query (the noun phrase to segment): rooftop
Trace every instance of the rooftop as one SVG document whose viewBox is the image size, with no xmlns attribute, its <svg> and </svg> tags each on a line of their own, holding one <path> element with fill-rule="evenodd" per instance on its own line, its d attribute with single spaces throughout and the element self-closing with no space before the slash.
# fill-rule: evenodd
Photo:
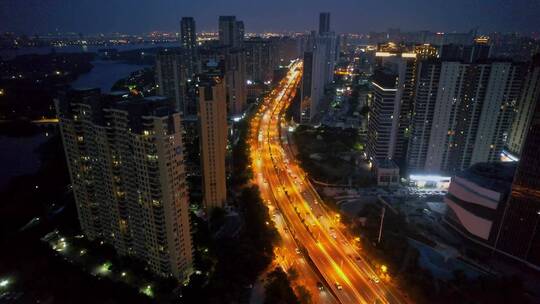
<svg viewBox="0 0 540 304">
<path fill-rule="evenodd" d="M 464 178 L 481 186 L 499 192 L 505 189 L 509 190 L 513 181 L 514 174 L 517 166 L 517 162 L 492 162 L 490 163 L 479 163 L 475 164 L 466 170 L 456 175 L 463 178 Z"/>
<path fill-rule="evenodd" d="M 398 167 L 396 163 L 392 160 L 386 159 L 375 159 L 374 162 L 374 166 L 381 169 L 398 169 Z"/>
</svg>

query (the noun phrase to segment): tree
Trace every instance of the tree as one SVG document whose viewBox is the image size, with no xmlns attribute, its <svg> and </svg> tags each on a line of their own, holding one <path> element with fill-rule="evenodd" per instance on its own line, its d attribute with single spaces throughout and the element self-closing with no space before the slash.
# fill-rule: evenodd
<svg viewBox="0 0 540 304">
<path fill-rule="evenodd" d="M 265 287 L 265 303 L 272 304 L 298 304 L 300 303 L 293 290 L 290 285 L 290 282 L 285 272 L 280 268 L 276 268 L 271 272 L 269 273 Z"/>
<path fill-rule="evenodd" d="M 301 285 L 296 288 L 296 291 L 298 295 L 300 303 L 305 304 L 309 304 L 313 303 L 311 296 L 311 295 L 305 286 L 304 286 Z"/>
</svg>

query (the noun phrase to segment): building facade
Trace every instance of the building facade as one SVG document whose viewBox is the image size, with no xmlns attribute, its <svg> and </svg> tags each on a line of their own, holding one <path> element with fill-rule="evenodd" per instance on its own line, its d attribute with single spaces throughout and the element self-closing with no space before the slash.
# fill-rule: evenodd
<svg viewBox="0 0 540 304">
<path fill-rule="evenodd" d="M 246 80 L 248 80 L 252 83 L 264 83 L 270 81 L 272 78 L 273 69 L 278 65 L 277 56 L 278 58 L 278 50 L 274 41 L 257 37 L 255 38 L 248 39 L 244 42 L 244 46 L 246 59 Z"/>
<path fill-rule="evenodd" d="M 310 73 L 303 75 L 301 94 L 301 123 L 314 122 L 319 117 L 326 107 L 324 98 L 326 86 L 333 81 L 335 64 L 338 57 L 337 50 L 337 38 L 334 32 L 330 31 L 330 17 L 329 13 L 320 13 L 319 33 L 313 33 L 306 43 L 306 49 L 303 54 L 304 58 L 304 69 Z M 310 75 L 311 79 L 307 79 Z"/>
<path fill-rule="evenodd" d="M 504 212 L 502 223 L 501 232 L 496 244 L 497 249 L 539 269 L 540 265 L 540 156 L 540 106 L 536 106 L 524 144 L 515 177 L 512 186 L 510 198 Z"/>
<path fill-rule="evenodd" d="M 520 155 L 534 112 L 535 107 L 540 101 L 540 54 L 533 57 L 532 63 L 529 67 L 524 81 L 523 86 L 512 124 L 511 130 L 507 147 L 510 152 L 515 155 Z"/>
<path fill-rule="evenodd" d="M 330 32 L 330 13 L 328 12 L 324 12 L 319 14 L 319 34 L 325 34 Z"/>
<path fill-rule="evenodd" d="M 412 105 L 416 84 L 417 54 L 413 52 L 407 52 L 399 49 L 389 52 L 386 48 L 376 53 L 377 67 L 371 84 L 372 88 L 372 104 L 368 119 L 368 141 L 367 146 L 368 156 L 372 159 L 392 159 L 399 163 L 405 157 L 407 149 L 408 132 L 411 120 Z"/>
<path fill-rule="evenodd" d="M 180 24 L 181 26 L 180 35 L 181 35 L 180 39 L 182 48 L 186 51 L 187 59 L 186 57 L 187 75 L 188 78 L 192 78 L 196 68 L 197 56 L 197 43 L 196 28 L 195 21 L 193 17 L 182 17 Z"/>
<path fill-rule="evenodd" d="M 235 47 L 240 47 L 243 45 L 244 35 L 244 25 L 243 21 L 237 21 L 236 16 L 219 16 L 219 40 L 220 44 L 224 46 Z"/>
<path fill-rule="evenodd" d="M 192 271 L 192 245 L 190 229 L 188 191 L 185 179 L 181 116 L 171 105 L 167 98 L 159 97 L 134 100 L 124 100 L 118 95 L 101 95 L 99 89 L 69 91 L 55 101 L 60 122 L 60 128 L 79 218 L 82 230 L 89 240 L 102 240 L 114 247 L 119 254 L 131 256 L 147 263 L 148 267 L 157 275 L 186 280 Z"/>
<path fill-rule="evenodd" d="M 201 163 L 203 182 L 203 206 L 208 211 L 216 207 L 223 207 L 227 200 L 226 177 L 226 166 L 227 134 L 227 91 L 225 81 L 220 76 L 201 78 L 199 81 L 199 99 L 198 108 L 199 130 L 199 136 L 201 156 Z"/>
<path fill-rule="evenodd" d="M 523 76 L 523 66 L 509 61 L 486 61 L 470 63 L 457 61 L 429 61 L 421 63 L 418 76 L 419 81 L 413 103 L 414 109 L 412 116 L 411 135 L 408 146 L 407 164 L 411 173 L 454 174 L 480 162 L 492 162 L 498 160 L 507 141 L 514 110 L 519 97 Z"/>
<path fill-rule="evenodd" d="M 186 113 L 188 109 L 188 101 L 186 97 L 186 89 L 188 77 L 188 67 L 186 64 L 186 53 L 182 50 L 169 50 L 165 50 L 160 52 L 156 55 L 155 76 L 158 95 L 168 97 L 172 99 L 176 108 L 179 112 Z"/>
<path fill-rule="evenodd" d="M 380 159 L 393 159 L 397 138 L 398 120 L 393 118 L 398 116 L 400 111 L 400 97 L 398 93 L 397 82 L 397 75 L 389 71 L 385 71 L 379 70 L 374 74 L 372 82 L 372 98 L 371 109 L 368 118 L 368 127 L 367 150 L 368 157 L 373 160 Z"/>
<path fill-rule="evenodd" d="M 445 222 L 451 227 L 467 238 L 487 246 L 494 246 L 498 235 L 501 220 L 509 195 L 514 174 L 516 167 L 516 163 L 477 163 L 468 169 L 459 173 L 452 178 L 447 194 L 443 200 L 448 207 L 448 211 L 445 217 Z"/>
<path fill-rule="evenodd" d="M 232 49 L 227 52 L 225 59 L 225 78 L 227 90 L 227 116 L 232 117 L 241 115 L 246 108 L 247 104 L 247 95 L 246 72 L 246 57 L 245 52 L 241 49 Z"/>
</svg>

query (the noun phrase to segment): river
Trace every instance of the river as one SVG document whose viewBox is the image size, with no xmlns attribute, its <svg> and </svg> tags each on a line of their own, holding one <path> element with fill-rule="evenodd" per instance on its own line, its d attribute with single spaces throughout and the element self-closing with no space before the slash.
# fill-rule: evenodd
<svg viewBox="0 0 540 304">
<path fill-rule="evenodd" d="M 39 154 L 35 151 L 39 146 L 47 140 L 45 130 L 33 136 L 16 138 L 14 137 L 0 136 L 0 190 L 4 189 L 12 178 L 17 176 L 36 173 L 41 164 Z M 121 62 L 96 60 L 91 63 L 95 66 L 90 72 L 81 75 L 72 83 L 72 87 L 77 88 L 99 88 L 104 92 L 109 92 L 114 83 L 120 79 L 128 76 L 133 72 L 144 68 L 147 66 L 127 64 Z M 33 52 L 39 52 L 41 48 L 34 48 Z M 151 45 L 147 47 L 154 47 L 158 45 Z M 76 51 L 72 48 L 69 48 L 70 51 Z M 25 50 L 30 53 L 33 50 Z"/>
<path fill-rule="evenodd" d="M 120 79 L 128 76 L 133 72 L 148 67 L 143 65 L 135 65 L 112 61 L 107 61 L 97 60 L 92 62 L 94 68 L 88 73 L 80 75 L 77 80 L 76 80 L 71 84 L 73 88 L 100 88 L 102 92 L 109 92 L 114 83 Z"/>
</svg>

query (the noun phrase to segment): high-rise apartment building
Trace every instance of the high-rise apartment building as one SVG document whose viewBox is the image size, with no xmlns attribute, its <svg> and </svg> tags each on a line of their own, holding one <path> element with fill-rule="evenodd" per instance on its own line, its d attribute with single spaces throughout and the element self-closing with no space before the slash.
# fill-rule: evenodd
<svg viewBox="0 0 540 304">
<path fill-rule="evenodd" d="M 227 90 L 227 112 L 230 117 L 241 115 L 246 108 L 247 102 L 246 71 L 246 60 L 244 51 L 239 49 L 232 49 L 227 52 L 225 59 L 225 78 Z"/>
<path fill-rule="evenodd" d="M 507 204 L 502 221 L 502 226 L 500 234 L 496 242 L 496 248 L 529 264 L 533 264 L 536 268 L 540 268 L 540 156 L 540 106 L 536 105 L 523 147 L 520 160 L 512 187 L 510 198 Z"/>
<path fill-rule="evenodd" d="M 173 100 L 177 110 L 183 113 L 187 111 L 187 107 L 186 88 L 188 76 L 188 68 L 186 64 L 187 60 L 185 59 L 190 55 L 184 50 L 178 50 L 166 49 L 157 54 L 155 67 L 157 91 L 158 95 L 168 97 Z"/>
<path fill-rule="evenodd" d="M 329 13 L 321 13 L 320 28 L 324 29 L 317 34 L 312 32 L 312 37 L 309 41 L 304 56 L 304 67 L 309 73 L 304 75 L 302 80 L 301 113 L 301 122 L 313 122 L 319 116 L 325 107 L 324 101 L 325 87 L 333 81 L 335 64 L 337 59 L 337 42 L 335 33 L 330 31 L 329 20 Z M 312 79 L 306 79 L 309 75 Z"/>
<path fill-rule="evenodd" d="M 225 165 L 227 144 L 227 90 L 225 80 L 219 76 L 201 76 L 198 83 L 199 95 L 198 109 L 199 129 L 199 138 L 201 150 L 201 164 L 203 180 L 203 206 L 208 212 L 215 207 L 223 207 L 226 202 L 227 197 L 226 180 L 226 169 Z"/>
<path fill-rule="evenodd" d="M 185 50 L 187 57 L 186 59 L 187 73 L 188 78 L 192 78 L 192 77 L 195 72 L 197 56 L 197 45 L 196 28 L 195 21 L 193 17 L 182 17 L 181 22 L 181 29 L 180 33 L 181 37 L 181 47 Z"/>
<path fill-rule="evenodd" d="M 411 131 L 408 143 L 407 158 L 407 168 L 409 172 L 423 172 L 425 167 L 427 155 L 430 148 L 430 138 L 433 124 L 439 124 L 433 120 L 437 119 L 443 120 L 448 119 L 449 112 L 441 112 L 442 108 L 438 107 L 437 117 L 435 117 L 435 110 L 438 96 L 441 97 L 445 94 L 450 94 L 451 92 L 444 90 L 439 96 L 438 91 L 439 80 L 441 73 L 441 65 L 439 61 L 435 60 L 427 60 L 420 63 L 418 69 L 418 81 L 414 98 L 414 111 L 411 120 L 410 129 Z"/>
<path fill-rule="evenodd" d="M 236 28 L 237 28 L 236 32 L 237 37 L 235 39 L 234 47 L 242 47 L 243 45 L 244 40 L 245 36 L 245 31 L 244 22 L 242 21 L 237 21 L 236 24 Z"/>
<path fill-rule="evenodd" d="M 246 78 L 254 83 L 263 83 L 271 80 L 273 70 L 278 64 L 277 58 L 278 56 L 278 51 L 275 44 L 272 40 L 257 37 L 255 38 L 247 39 L 244 43 L 244 47 L 246 59 Z"/>
<path fill-rule="evenodd" d="M 244 25 L 243 21 L 237 21 L 235 16 L 219 16 L 219 40 L 220 44 L 224 46 L 235 47 L 241 47 L 243 43 L 244 35 Z"/>
<path fill-rule="evenodd" d="M 319 14 L 319 34 L 326 34 L 330 32 L 330 13 L 328 12 L 324 12 Z"/>
<path fill-rule="evenodd" d="M 132 256 L 147 263 L 149 268 L 158 275 L 183 280 L 187 279 L 192 269 L 192 249 L 189 214 L 188 193 L 185 177 L 181 117 L 166 97 L 126 100 L 119 95 L 101 95 L 99 88 L 67 92 L 55 101 L 79 219 L 83 233 L 91 240 L 99 239 L 113 246 L 120 255 Z"/>
<path fill-rule="evenodd" d="M 491 45 L 488 37 L 482 36 L 475 38 L 473 44 L 449 44 L 443 45 L 440 49 L 440 57 L 442 61 L 458 61 L 467 63 L 471 63 L 489 59 L 491 55 Z"/>
<path fill-rule="evenodd" d="M 534 111 L 536 105 L 540 103 L 540 53 L 539 55 L 534 56 L 531 64 L 528 69 L 522 88 L 521 93 L 514 117 L 507 147 L 512 154 L 517 155 L 521 155 L 521 150 L 527 134 L 529 126 L 531 122 Z"/>
<path fill-rule="evenodd" d="M 300 40 L 295 37 L 273 37 L 269 38 L 276 51 L 273 57 L 274 58 L 273 62 L 276 64 L 271 67 L 273 68 L 277 67 L 275 65 L 281 66 L 287 66 L 291 61 L 299 58 L 300 54 Z"/>
<path fill-rule="evenodd" d="M 454 173 L 464 170 L 474 164 L 481 162 L 490 162 L 498 160 L 508 136 L 514 108 L 519 97 L 523 71 L 522 66 L 509 61 L 485 61 L 470 63 L 454 61 L 431 61 L 421 63 L 417 77 L 419 81 L 415 96 L 414 107 L 407 161 L 411 173 Z"/>
<path fill-rule="evenodd" d="M 306 51 L 303 55 L 303 62 L 304 66 L 302 75 L 300 91 L 301 95 L 300 114 L 300 122 L 305 123 L 309 123 L 311 118 L 311 114 L 310 110 L 311 102 L 312 75 L 313 63 L 313 51 Z"/>
</svg>

